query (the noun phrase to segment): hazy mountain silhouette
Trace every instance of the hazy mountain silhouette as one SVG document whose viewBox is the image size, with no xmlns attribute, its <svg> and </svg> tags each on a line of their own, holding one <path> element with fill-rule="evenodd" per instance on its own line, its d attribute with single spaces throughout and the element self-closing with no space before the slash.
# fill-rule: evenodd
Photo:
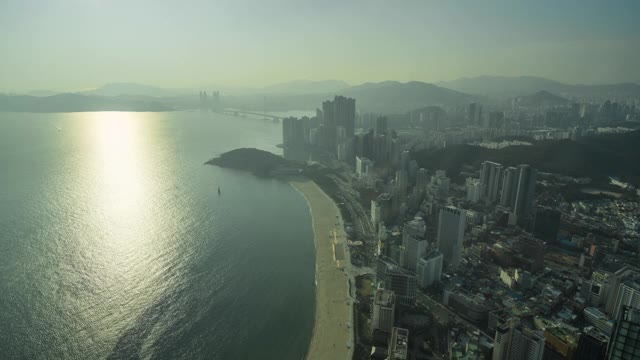
<svg viewBox="0 0 640 360">
<path fill-rule="evenodd" d="M 519 105 L 536 107 L 541 106 L 553 106 L 566 105 L 572 102 L 567 99 L 543 90 L 530 95 L 521 96 L 516 98 L 515 99 Z"/>
<path fill-rule="evenodd" d="M 342 94 L 356 99 L 357 106 L 367 112 L 398 113 L 402 113 L 427 106 L 432 105 L 440 105 L 451 106 L 465 104 L 476 99 L 474 96 L 449 89 L 444 88 L 428 83 L 414 81 L 412 82 L 402 83 L 395 81 L 386 81 L 378 83 L 367 83 L 345 89 Z"/>
<path fill-rule="evenodd" d="M 0 95 L 0 111 L 29 112 L 71 112 L 94 111 L 168 111 L 173 109 L 159 101 L 152 100 L 148 101 L 123 97 L 106 97 L 90 96 L 68 93 L 44 97 L 39 97 L 24 95 Z"/>
<path fill-rule="evenodd" d="M 321 94 L 341 91 L 349 87 L 350 85 L 343 81 L 335 80 L 315 81 L 309 80 L 297 80 L 289 82 L 281 83 L 268 86 L 260 90 L 266 93 L 299 94 L 308 94 L 321 93 Z"/>
<path fill-rule="evenodd" d="M 112 96 L 125 95 L 136 95 L 153 96 L 158 97 L 175 95 L 181 93 L 182 91 L 174 89 L 167 89 L 149 85 L 134 83 L 109 83 L 95 89 L 78 92 L 79 94 L 86 95 Z"/>
<path fill-rule="evenodd" d="M 599 85 L 571 85 L 540 77 L 530 76 L 509 77 L 507 76 L 480 76 L 470 78 L 466 77 L 451 81 L 438 83 L 437 85 L 447 88 L 471 94 L 502 97 L 512 97 L 525 95 L 545 90 L 559 95 L 570 97 L 615 98 L 635 97 L 640 96 L 640 85 L 632 83 L 609 84 Z"/>
</svg>

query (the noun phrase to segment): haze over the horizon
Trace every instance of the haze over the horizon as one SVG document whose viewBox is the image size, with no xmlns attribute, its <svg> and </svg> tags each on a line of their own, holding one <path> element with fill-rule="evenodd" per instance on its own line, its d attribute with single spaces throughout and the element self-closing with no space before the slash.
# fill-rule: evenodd
<svg viewBox="0 0 640 360">
<path fill-rule="evenodd" d="M 610 83 L 640 80 L 640 31 L 637 21 L 640 5 L 638 1 L 540 1 L 523 3 L 499 0 L 485 1 L 408 1 L 404 2 L 370 1 L 296 1 L 292 0 L 262 1 L 177 1 L 71 0 L 67 1 L 5 0 L 0 3 L 0 91 L 25 91 L 35 89 L 74 91 L 96 87 L 109 82 L 135 82 L 167 87 L 187 87 L 217 84 L 240 86 L 262 86 L 295 79 L 339 79 L 352 84 L 387 80 L 436 82 L 487 74 L 508 76 L 533 75 L 570 83 Z"/>
</svg>

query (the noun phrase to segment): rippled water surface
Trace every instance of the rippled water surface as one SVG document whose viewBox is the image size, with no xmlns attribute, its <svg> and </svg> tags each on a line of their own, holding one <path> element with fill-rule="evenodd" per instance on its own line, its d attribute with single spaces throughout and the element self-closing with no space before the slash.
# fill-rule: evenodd
<svg viewBox="0 0 640 360">
<path fill-rule="evenodd" d="M 0 358 L 61 359 L 147 358 L 170 359 L 300 359 L 307 349 L 313 325 L 314 297 L 314 251 L 310 215 L 304 199 L 289 184 L 201 164 L 213 155 L 239 147 L 256 147 L 279 153 L 278 145 L 282 138 L 280 125 L 264 121 L 190 112 L 162 113 L 99 112 L 64 114 L 26 114 L 0 113 Z"/>
</svg>

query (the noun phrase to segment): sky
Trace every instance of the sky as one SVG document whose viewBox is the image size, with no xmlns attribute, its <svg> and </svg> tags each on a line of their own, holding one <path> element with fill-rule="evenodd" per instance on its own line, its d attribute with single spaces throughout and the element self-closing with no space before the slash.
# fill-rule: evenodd
<svg viewBox="0 0 640 360">
<path fill-rule="evenodd" d="M 56 0 L 0 0 L 0 91 L 25 91 L 39 89 L 62 91 L 80 91 L 113 82 L 134 82 L 174 88 L 215 85 L 257 87 L 299 79 L 316 80 L 336 79 L 355 84 L 388 80 L 437 82 L 482 75 L 540 76 L 568 83 L 595 83 L 640 82 L 640 0 L 546 0 L 526 1 L 488 0 L 414 1 L 352 0 Z"/>
</svg>

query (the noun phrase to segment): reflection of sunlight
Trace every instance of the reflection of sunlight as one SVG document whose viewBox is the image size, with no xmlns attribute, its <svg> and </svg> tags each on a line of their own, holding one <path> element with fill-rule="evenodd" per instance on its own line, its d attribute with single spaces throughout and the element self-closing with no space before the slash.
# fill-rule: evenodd
<svg viewBox="0 0 640 360">
<path fill-rule="evenodd" d="M 138 208 L 142 199 L 143 185 L 143 178 L 140 170 L 141 164 L 139 123 L 133 114 L 122 112 L 103 112 L 96 114 L 95 137 L 98 154 L 98 164 L 101 183 L 105 209 L 112 216 L 124 216 L 134 213 Z"/>
</svg>

